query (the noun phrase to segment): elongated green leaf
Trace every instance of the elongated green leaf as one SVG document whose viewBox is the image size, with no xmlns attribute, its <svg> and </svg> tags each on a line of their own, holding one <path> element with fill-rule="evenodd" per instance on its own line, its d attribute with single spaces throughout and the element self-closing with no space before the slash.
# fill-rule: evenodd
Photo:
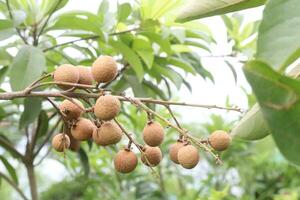
<svg viewBox="0 0 300 200">
<path fill-rule="evenodd" d="M 85 151 L 81 146 L 78 152 L 78 155 L 80 159 L 81 163 L 83 167 L 85 177 L 86 176 L 88 176 L 90 171 L 89 159 Z"/>
<path fill-rule="evenodd" d="M 6 39 L 10 37 L 14 34 L 15 30 L 13 27 L 13 23 L 11 21 L 7 20 L 0 19 L 0 40 L 2 40 Z"/>
<path fill-rule="evenodd" d="M 147 37 L 153 42 L 158 44 L 162 50 L 163 51 L 167 53 L 169 56 L 171 53 L 171 45 L 168 39 L 166 38 L 164 38 L 160 35 L 156 33 L 152 32 L 141 32 L 140 34 L 145 36 Z"/>
<path fill-rule="evenodd" d="M 49 119 L 47 114 L 46 111 L 42 110 L 39 115 L 38 124 L 39 124 L 37 128 L 37 137 L 41 137 L 47 133 L 49 124 Z"/>
<path fill-rule="evenodd" d="M 121 53 L 133 69 L 135 72 L 140 82 L 142 81 L 144 76 L 144 72 L 142 64 L 137 54 L 130 48 L 126 45 L 120 41 L 116 41 L 112 40 L 111 39 L 110 44 L 113 46 L 115 50 L 116 51 Z"/>
<path fill-rule="evenodd" d="M 15 91 L 22 90 L 39 77 L 42 73 L 45 68 L 46 61 L 43 52 L 38 48 L 30 46 L 23 46 L 19 51 L 15 58 L 14 57 L 13 62 L 10 68 L 10 75 L 9 73 L 11 87 Z"/>
<path fill-rule="evenodd" d="M 257 44 L 257 59 L 264 61 L 277 70 L 284 70 L 286 67 L 300 56 L 300 42 L 299 38 L 300 32 L 300 18 L 299 16 L 300 4 L 298 0 L 269 0 L 264 11 L 263 19 L 260 26 Z"/>
<path fill-rule="evenodd" d="M 131 5 L 128 3 L 125 3 L 118 5 L 118 21 L 121 21 L 126 20 L 129 15 L 130 15 L 131 11 Z"/>
<path fill-rule="evenodd" d="M 192 1 L 186 4 L 186 5 L 181 11 L 177 19 L 178 21 L 183 22 L 210 16 L 219 15 L 227 13 L 245 9 L 256 7 L 262 5 L 267 1 L 265 0 L 225 0 L 227 1 L 221 0 L 192 0 Z"/>
<path fill-rule="evenodd" d="M 150 41 L 145 38 L 135 38 L 133 41 L 132 47 L 143 60 L 146 65 L 149 69 L 151 69 L 154 59 L 154 54 Z"/>
<path fill-rule="evenodd" d="M 180 68 L 187 72 L 191 73 L 195 75 L 196 73 L 195 69 L 188 63 L 183 60 L 179 59 L 180 58 L 170 57 L 167 61 L 168 63 L 172 65 Z"/>
<path fill-rule="evenodd" d="M 178 89 L 180 89 L 181 85 L 183 81 L 183 79 L 180 74 L 176 72 L 172 69 L 168 67 L 163 67 L 158 64 L 155 63 L 154 65 L 154 69 L 152 70 L 154 70 L 162 75 L 167 78 L 171 80 L 177 88 Z"/>
<path fill-rule="evenodd" d="M 19 125 L 20 129 L 21 129 L 33 122 L 38 117 L 41 110 L 42 102 L 43 101 L 39 98 L 26 98 L 24 101 L 24 110 L 21 116 Z"/>
<path fill-rule="evenodd" d="M 237 138 L 245 140 L 257 140 L 263 138 L 271 133 L 265 121 L 259 106 L 258 104 L 255 104 L 238 123 L 234 128 L 231 133 L 231 135 L 235 138 Z"/>
<path fill-rule="evenodd" d="M 7 160 L 4 156 L 0 155 L 0 160 L 1 160 L 3 164 L 6 168 L 10 175 L 13 181 L 18 185 L 18 178 L 16 172 L 14 168 Z"/>
<path fill-rule="evenodd" d="M 271 131 L 275 141 L 282 154 L 290 161 L 300 166 L 300 158 L 298 153 L 300 152 L 300 139 L 299 135 L 300 127 L 299 115 L 300 111 L 300 104 L 299 100 L 300 92 L 300 82 L 282 75 L 274 71 L 265 63 L 257 61 L 253 61 L 246 64 L 244 71 L 247 79 L 251 85 L 262 111 L 264 117 Z"/>
</svg>

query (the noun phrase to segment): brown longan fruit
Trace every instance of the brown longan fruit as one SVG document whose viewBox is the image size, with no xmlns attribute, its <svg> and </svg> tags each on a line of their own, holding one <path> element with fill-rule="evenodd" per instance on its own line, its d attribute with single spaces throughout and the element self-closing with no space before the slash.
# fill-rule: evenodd
<svg viewBox="0 0 300 200">
<path fill-rule="evenodd" d="M 122 131 L 117 124 L 113 122 L 107 121 L 108 122 L 104 122 L 98 129 L 94 129 L 93 134 L 93 139 L 97 145 L 105 146 L 115 144 L 119 142 L 121 140 L 122 136 Z"/>
<path fill-rule="evenodd" d="M 125 173 L 129 173 L 133 171 L 136 167 L 138 163 L 138 160 L 136 155 L 131 151 L 127 149 L 126 149 L 119 151 L 116 155 L 114 159 L 114 164 L 115 168 L 118 172 Z"/>
<path fill-rule="evenodd" d="M 117 68 L 117 64 L 113 57 L 107 56 L 101 56 L 97 58 L 92 65 L 92 73 L 94 80 L 98 83 L 104 83 L 112 81 L 116 76 L 118 72 Z"/>
<path fill-rule="evenodd" d="M 72 136 L 77 140 L 84 141 L 82 140 L 87 140 L 92 137 L 93 132 L 96 127 L 90 120 L 83 118 L 79 118 L 77 122 L 72 126 L 71 131 Z"/>
<path fill-rule="evenodd" d="M 97 118 L 107 121 L 112 119 L 117 116 L 120 111 L 120 109 L 121 105 L 119 100 L 117 97 L 110 95 L 104 95 L 106 96 L 101 96 L 98 98 L 94 107 L 94 112 Z"/>
<path fill-rule="evenodd" d="M 211 146 L 211 147 L 217 151 L 222 151 L 226 150 L 229 146 L 231 142 L 231 138 L 229 134 L 226 132 L 222 130 L 218 130 L 214 132 L 209 136 L 209 142 Z"/>
<path fill-rule="evenodd" d="M 171 160 L 172 161 L 177 164 L 179 164 L 178 159 L 178 152 L 180 148 L 184 146 L 184 143 L 181 141 L 177 141 L 177 142 L 171 145 L 169 149 L 169 156 Z"/>
<path fill-rule="evenodd" d="M 72 100 L 78 104 L 76 105 L 72 102 L 69 100 L 67 99 L 63 101 L 59 106 L 60 111 L 64 113 L 65 114 L 67 119 L 69 120 L 78 119 L 84 110 L 84 106 L 83 105 L 79 100 L 75 99 Z"/>
<path fill-rule="evenodd" d="M 70 139 L 70 145 L 69 149 L 74 152 L 78 152 L 79 151 L 81 142 L 75 139 L 72 135 L 68 135 Z"/>
<path fill-rule="evenodd" d="M 144 151 L 144 155 L 142 155 L 141 159 L 142 161 L 145 165 L 149 166 L 149 162 L 151 167 L 157 166 L 161 161 L 162 159 L 162 153 L 159 147 L 154 147 L 146 146 Z M 148 162 L 146 161 L 148 160 Z M 147 157 L 147 160 L 146 159 Z"/>
<path fill-rule="evenodd" d="M 53 77 L 55 82 L 64 82 L 77 84 L 79 80 L 79 72 L 78 68 L 70 64 L 63 64 L 56 68 L 56 69 L 54 72 Z M 58 85 L 61 88 L 65 90 L 72 88 L 74 86 Z"/>
<path fill-rule="evenodd" d="M 181 166 L 187 169 L 191 169 L 195 167 L 198 164 L 199 160 L 199 154 L 197 148 L 191 145 L 186 145 L 182 147 L 181 147 L 178 152 L 178 161 Z"/>
<path fill-rule="evenodd" d="M 61 133 L 56 135 L 55 135 L 52 140 L 52 146 L 55 150 L 59 152 L 63 152 L 64 150 L 69 148 L 70 146 L 70 139 L 68 135 Z"/>
<path fill-rule="evenodd" d="M 147 145 L 154 147 L 154 146 L 158 146 L 163 142 L 164 136 L 164 130 L 162 126 L 157 122 L 148 122 L 146 126 L 144 127 L 143 132 L 143 139 Z"/>
<path fill-rule="evenodd" d="M 79 75 L 79 79 L 78 83 L 80 84 L 91 85 L 93 84 L 93 78 L 91 70 L 91 67 L 79 66 L 78 67 Z"/>
</svg>

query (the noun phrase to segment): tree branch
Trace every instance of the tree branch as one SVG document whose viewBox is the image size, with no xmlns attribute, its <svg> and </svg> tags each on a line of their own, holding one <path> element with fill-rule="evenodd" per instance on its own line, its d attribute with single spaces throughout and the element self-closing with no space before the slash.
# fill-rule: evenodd
<svg viewBox="0 0 300 200">
<path fill-rule="evenodd" d="M 39 91 L 27 93 L 24 91 L 18 91 L 16 92 L 12 92 L 0 93 L 0 100 L 11 100 L 16 98 L 33 97 L 62 97 L 62 95 L 64 95 L 71 98 L 98 98 L 101 94 L 93 93 L 71 92 L 59 91 L 47 92 L 43 92 Z M 224 107 L 215 105 L 197 104 L 181 102 L 169 101 L 159 100 L 148 98 L 134 98 L 134 100 L 138 100 L 144 103 L 150 103 L 162 105 L 164 106 L 167 105 L 181 106 L 196 107 L 210 109 L 218 109 L 237 112 L 242 113 L 241 109 L 237 107 Z M 129 100 L 122 96 L 115 96 L 121 101 L 127 101 L 128 103 Z"/>
<path fill-rule="evenodd" d="M 21 33 L 20 29 L 16 27 L 15 28 L 18 34 L 25 44 L 29 44 L 28 43 L 26 39 Z M 6 0 L 6 4 L 9 14 L 10 17 L 13 22 L 13 15 L 12 14 L 10 5 L 9 0 Z"/>
<path fill-rule="evenodd" d="M 75 43 L 80 41 L 91 40 L 89 39 L 94 40 L 100 38 L 100 35 L 93 35 L 88 37 L 82 38 L 81 38 L 69 41 L 70 42 L 66 42 L 59 44 L 53 46 L 48 48 L 46 48 L 42 51 L 45 52 L 51 50 L 58 47 L 64 46 L 66 45 Z M 127 33 L 138 30 L 140 28 L 138 27 L 134 28 L 128 30 L 112 33 L 109 34 L 109 36 L 113 36 Z"/>
<path fill-rule="evenodd" d="M 11 179 L 1 172 L 0 173 L 0 177 L 1 177 L 9 183 L 19 194 L 24 200 L 29 200 L 24 194 L 22 191 Z"/>
</svg>

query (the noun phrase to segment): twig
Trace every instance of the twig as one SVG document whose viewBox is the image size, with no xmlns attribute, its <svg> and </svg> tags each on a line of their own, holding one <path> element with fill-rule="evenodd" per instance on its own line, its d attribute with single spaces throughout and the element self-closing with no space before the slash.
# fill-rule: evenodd
<svg viewBox="0 0 300 200">
<path fill-rule="evenodd" d="M 0 137 L 0 146 L 7 150 L 9 152 L 15 157 L 19 158 L 23 161 L 24 160 L 24 156 L 13 146 L 7 141 L 4 138 Z"/>
<path fill-rule="evenodd" d="M 42 51 L 45 52 L 51 50 L 58 47 L 64 46 L 66 45 L 75 43 L 81 41 L 90 40 L 90 39 L 92 40 L 100 38 L 100 35 L 93 35 L 88 37 L 76 39 L 68 42 L 66 42 L 59 44 L 53 46 L 48 48 L 46 48 Z M 111 36 L 123 34 L 138 30 L 140 28 L 136 27 L 138 28 L 135 28 L 123 31 L 112 33 L 109 34 L 109 36 Z"/>
<path fill-rule="evenodd" d="M 10 92 L 0 93 L 0 100 L 11 100 L 16 98 L 33 97 L 61 97 L 62 94 L 69 97 L 74 98 L 92 98 L 96 99 L 101 95 L 99 94 L 90 93 L 70 92 L 61 91 L 55 92 L 40 92 L 38 91 L 27 94 L 23 91 L 18 91 L 16 92 Z M 210 109 L 218 109 L 237 112 L 242 113 L 241 109 L 237 107 L 223 107 L 215 105 L 198 104 L 194 104 L 182 102 L 169 101 L 159 100 L 148 98 L 135 98 L 135 100 L 138 100 L 144 103 L 150 103 L 162 105 L 186 106 L 190 107 L 194 107 Z M 126 102 L 130 101 L 122 96 L 115 96 L 121 101 L 128 101 Z"/>
<path fill-rule="evenodd" d="M 16 30 L 18 34 L 25 44 L 28 44 L 28 42 L 27 42 L 25 37 L 21 34 L 21 32 L 19 28 L 15 27 Z M 9 14 L 10 17 L 13 22 L 13 17 L 10 6 L 9 0 L 6 0 L 6 4 Z"/>
<path fill-rule="evenodd" d="M 169 105 L 165 105 L 165 106 L 169 112 L 177 126 L 181 129 L 182 129 L 182 128 L 179 122 L 175 116 Z"/>
<path fill-rule="evenodd" d="M 51 151 L 51 146 L 50 146 L 47 151 L 45 155 L 35 164 L 34 165 L 35 167 L 41 164 L 46 157 L 48 156 Z"/>
<path fill-rule="evenodd" d="M 0 173 L 0 177 L 1 177 L 9 183 L 19 194 L 24 200 L 29 200 L 22 191 L 17 185 L 17 184 L 12 181 L 11 179 L 1 172 Z"/>
</svg>

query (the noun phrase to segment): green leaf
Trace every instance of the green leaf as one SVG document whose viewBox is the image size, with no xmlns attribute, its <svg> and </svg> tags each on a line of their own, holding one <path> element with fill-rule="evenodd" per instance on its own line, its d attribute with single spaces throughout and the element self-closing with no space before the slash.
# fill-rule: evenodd
<svg viewBox="0 0 300 200">
<path fill-rule="evenodd" d="M 169 55 L 172 53 L 171 50 L 171 45 L 168 39 L 169 38 L 163 38 L 160 34 L 152 32 L 142 32 L 139 34 L 143 35 L 147 37 L 153 42 L 159 45 L 162 51 L 163 51 Z"/>
<path fill-rule="evenodd" d="M 24 103 L 24 110 L 21 116 L 19 124 L 19 128 L 21 129 L 25 127 L 31 123 L 34 122 L 37 117 L 38 117 L 41 110 L 42 103 L 42 99 L 38 98 L 25 98 Z"/>
<path fill-rule="evenodd" d="M 44 16 L 49 15 L 49 14 L 62 8 L 68 3 L 68 0 L 43 0 L 41 4 L 41 8 Z M 57 8 L 56 9 L 56 10 L 53 9 Z"/>
<path fill-rule="evenodd" d="M 127 18 L 130 14 L 132 9 L 131 10 L 131 5 L 128 3 L 124 3 L 119 5 L 118 6 L 118 21 L 123 21 L 127 19 Z"/>
<path fill-rule="evenodd" d="M 110 44 L 114 47 L 115 51 L 120 52 L 130 65 L 135 72 L 140 82 L 142 81 L 144 76 L 144 72 L 142 64 L 137 54 L 129 47 L 120 41 L 118 41 L 110 40 Z"/>
<path fill-rule="evenodd" d="M 9 173 L 13 181 L 18 185 L 18 179 L 15 169 L 7 160 L 4 156 L 0 155 L 0 159 L 5 167 Z"/>
<path fill-rule="evenodd" d="M 4 80 L 5 78 L 9 68 L 6 66 L 4 68 L 3 66 L 0 70 L 0 85 Z"/>
<path fill-rule="evenodd" d="M 15 33 L 15 29 L 13 28 L 13 24 L 12 22 L 8 20 L 0 19 L 0 41 L 6 39 L 10 37 Z"/>
<path fill-rule="evenodd" d="M 182 60 L 179 58 L 173 57 L 171 57 L 166 61 L 173 66 L 178 67 L 182 69 L 186 72 L 187 72 L 191 73 L 195 75 L 196 73 L 195 69 L 187 62 L 183 60 Z"/>
<path fill-rule="evenodd" d="M 245 140 L 257 140 L 265 137 L 271 133 L 265 121 L 262 113 L 258 104 L 255 104 L 236 125 L 231 132 L 231 135 L 235 138 L 237 138 Z"/>
<path fill-rule="evenodd" d="M 274 71 L 271 67 L 264 63 L 259 61 L 251 61 L 253 62 L 248 62 L 244 68 L 245 75 L 251 86 L 261 108 L 264 117 L 271 131 L 276 144 L 282 153 L 287 159 L 295 164 L 300 165 L 300 158 L 298 152 L 300 152 L 300 139 L 299 135 L 300 127 L 300 121 L 298 120 L 300 111 L 300 103 L 299 99 L 300 93 L 300 83 L 299 81 L 282 75 Z"/>
<path fill-rule="evenodd" d="M 299 38 L 300 32 L 300 18 L 299 16 L 300 4 L 298 0 L 269 0 L 264 11 L 263 18 L 259 30 L 257 45 L 257 59 L 261 60 L 269 64 L 272 68 L 276 70 L 280 70 L 284 71 L 285 68 L 294 61 L 300 56 L 300 42 Z"/>
<path fill-rule="evenodd" d="M 4 49 L 0 49 L 0 65 L 1 65 L 5 66 L 10 64 L 12 60 L 12 56 L 3 48 Z"/>
<path fill-rule="evenodd" d="M 183 79 L 180 74 L 175 71 L 172 69 L 168 67 L 163 67 L 156 63 L 154 64 L 154 68 L 153 70 L 157 71 L 159 73 L 165 77 L 166 77 L 172 81 L 177 88 L 178 89 L 180 89 L 181 85 L 183 81 Z"/>
<path fill-rule="evenodd" d="M 39 114 L 38 124 L 39 124 L 37 128 L 37 137 L 41 137 L 45 135 L 47 133 L 49 124 L 49 119 L 47 114 L 46 111 L 42 110 Z"/>
<path fill-rule="evenodd" d="M 45 67 L 46 62 L 45 57 L 42 51 L 38 48 L 30 46 L 23 46 L 13 60 L 13 62 L 10 68 L 10 75 L 9 73 L 11 87 L 14 91 L 23 90 L 35 80 L 40 77 Z"/>
<path fill-rule="evenodd" d="M 225 62 L 231 71 L 233 75 L 235 83 L 236 85 L 237 83 L 237 75 L 236 71 L 234 67 L 229 61 L 225 60 Z"/>
<path fill-rule="evenodd" d="M 134 96 L 139 97 L 144 97 L 148 95 L 146 93 L 145 90 L 142 85 L 139 81 L 136 76 L 132 75 L 124 75 L 124 77 L 131 87 L 134 93 Z"/>
<path fill-rule="evenodd" d="M 150 42 L 147 38 L 143 38 L 139 37 L 133 40 L 132 47 L 143 60 L 148 68 L 151 69 L 154 59 L 154 53 Z"/>
<path fill-rule="evenodd" d="M 176 21 L 183 22 L 210 16 L 219 15 L 227 13 L 241 10 L 256 7 L 262 5 L 267 1 L 265 0 L 225 0 L 227 1 L 221 0 L 194 0 L 188 3 L 187 3 L 185 7 L 181 10 L 179 15 Z"/>
<path fill-rule="evenodd" d="M 89 158 L 88 157 L 85 151 L 81 146 L 78 152 L 78 155 L 80 160 L 83 167 L 85 177 L 86 176 L 88 176 L 90 172 Z"/>
</svg>

